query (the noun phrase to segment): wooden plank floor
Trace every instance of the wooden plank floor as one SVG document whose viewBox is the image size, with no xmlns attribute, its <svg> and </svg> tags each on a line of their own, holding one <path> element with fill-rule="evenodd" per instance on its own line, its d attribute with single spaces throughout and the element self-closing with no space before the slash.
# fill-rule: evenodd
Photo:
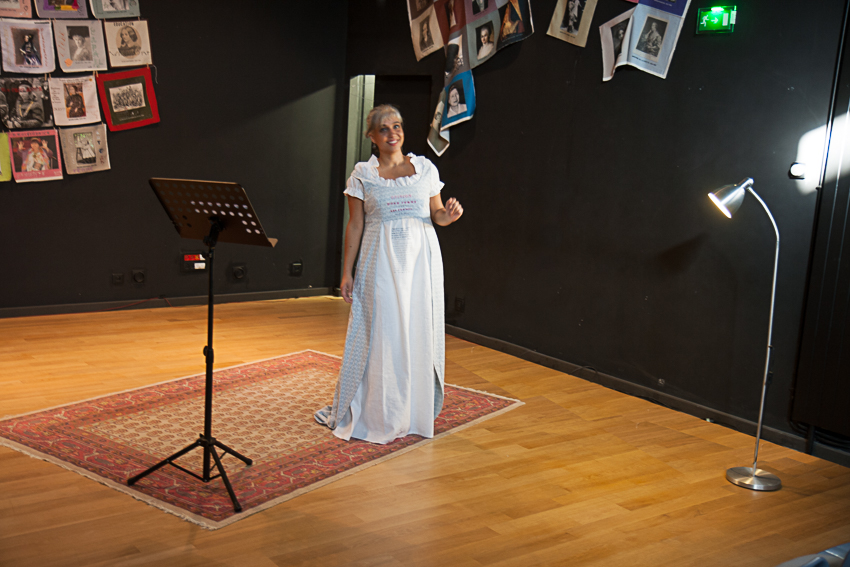
<svg viewBox="0 0 850 567">
<path fill-rule="evenodd" d="M 447 337 L 447 382 L 522 399 L 525 406 L 417 449 L 217 531 L 207 531 L 66 470 L 0 447 L 0 566 L 214 566 L 256 567 L 305 565 L 432 566 L 770 566 L 850 541 L 850 469 L 764 442 L 759 463 L 780 476 L 785 486 L 780 492 L 759 494 L 730 485 L 723 476 L 726 468 L 751 463 L 754 438 L 459 339 Z M 0 416 L 14 415 L 203 372 L 202 349 L 206 341 L 206 307 L 186 307 L 0 320 Z M 321 297 L 216 306 L 215 343 L 217 369 L 305 349 L 342 354 L 348 307 L 338 298 Z"/>
</svg>

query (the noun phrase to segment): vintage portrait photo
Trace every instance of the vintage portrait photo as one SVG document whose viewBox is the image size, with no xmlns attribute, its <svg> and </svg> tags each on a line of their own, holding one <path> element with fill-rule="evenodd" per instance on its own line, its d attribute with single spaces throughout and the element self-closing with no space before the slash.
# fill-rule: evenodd
<svg viewBox="0 0 850 567">
<path fill-rule="evenodd" d="M 559 0 L 546 34 L 581 47 L 585 47 L 597 1 L 598 0 Z"/>
<path fill-rule="evenodd" d="M 0 19 L 0 45 L 2 45 L 2 54 L 3 70 L 7 72 L 34 74 L 52 73 L 55 69 L 55 64 L 52 27 L 50 21 Z"/>
<path fill-rule="evenodd" d="M 134 128 L 159 122 L 159 114 L 151 77 L 150 68 L 144 68 L 135 70 L 105 74 L 99 74 L 96 79 L 101 103 L 109 129 L 113 131 Z"/>
<path fill-rule="evenodd" d="M 67 72 L 76 72 L 100 70 L 107 70 L 106 50 L 101 23 L 96 21 L 53 20 L 53 27 L 57 54 L 60 68 Z"/>
<path fill-rule="evenodd" d="M 429 6 L 419 18 L 410 22 L 412 40 L 417 61 L 443 47 L 443 42 L 433 5 Z"/>
<path fill-rule="evenodd" d="M 418 18 L 433 4 L 433 0 L 407 0 L 408 8 L 409 20 L 414 20 Z"/>
<path fill-rule="evenodd" d="M 93 15 L 99 19 L 110 19 L 119 18 L 138 17 L 140 13 L 138 0 L 90 0 Z"/>
<path fill-rule="evenodd" d="M 442 119 L 441 131 L 446 129 L 457 123 L 470 119 L 474 113 L 475 107 L 475 96 L 471 70 L 458 75 L 453 82 L 448 85 L 444 90 L 446 95 Z"/>
<path fill-rule="evenodd" d="M 531 17 L 531 12 L 528 0 L 509 0 L 506 4 L 499 9 L 500 27 L 498 34 L 497 49 L 499 49 L 522 40 L 530 36 L 533 32 L 533 25 Z"/>
<path fill-rule="evenodd" d="M 628 63 L 629 55 L 629 41 L 632 19 L 635 9 L 633 8 L 599 26 L 601 39 L 603 72 L 603 81 L 611 80 L 617 67 Z"/>
<path fill-rule="evenodd" d="M 500 23 L 498 11 L 493 11 L 467 25 L 466 30 L 470 64 L 470 68 L 474 68 L 494 55 L 497 50 L 498 32 L 500 28 Z"/>
<path fill-rule="evenodd" d="M 449 131 L 442 132 L 441 128 L 445 106 L 446 96 L 446 91 L 442 90 L 440 95 L 431 123 L 427 140 L 428 144 L 435 153 L 439 156 L 443 154 L 449 145 L 450 139 Z"/>
<path fill-rule="evenodd" d="M 10 154 L 12 171 L 16 182 L 41 181 L 56 179 L 62 179 L 61 161 L 57 131 L 52 129 L 9 133 Z"/>
<path fill-rule="evenodd" d="M 152 63 L 147 23 L 144 19 L 135 21 L 104 22 L 104 27 L 110 61 L 111 65 L 116 67 L 148 65 Z"/>
<path fill-rule="evenodd" d="M 31 4 L 31 0 L 0 0 L 0 17 L 21 18 L 30 18 L 32 14 Z"/>
<path fill-rule="evenodd" d="M 668 24 L 667 21 L 655 16 L 647 16 L 635 47 L 635 50 L 641 53 L 652 61 L 657 61 L 662 48 L 663 43 Z"/>
<path fill-rule="evenodd" d="M 99 107 L 97 101 L 97 88 L 93 76 L 82 76 L 71 78 L 49 78 L 50 98 L 53 109 L 55 123 L 59 126 L 67 126 L 97 122 L 101 119 Z"/>
<path fill-rule="evenodd" d="M 109 156 L 106 135 L 106 128 L 104 124 L 100 123 L 95 125 L 60 130 L 60 136 L 67 174 L 80 174 L 106 170 L 110 169 Z"/>
<path fill-rule="evenodd" d="M 466 52 L 466 43 L 464 34 L 462 31 L 454 34 L 445 47 L 446 55 L 446 63 L 444 75 L 444 84 L 447 85 L 452 81 L 455 76 L 470 69 L 468 54 Z"/>
<path fill-rule="evenodd" d="M 0 78 L 0 118 L 5 126 L 10 129 L 20 129 L 43 128 L 53 126 L 53 117 L 52 108 L 49 101 L 49 93 L 47 82 L 38 76 L 31 78 Z"/>
<path fill-rule="evenodd" d="M 44 18 L 88 18 L 88 12 L 85 0 L 33 0 L 36 5 L 36 11 L 39 17 Z"/>
</svg>

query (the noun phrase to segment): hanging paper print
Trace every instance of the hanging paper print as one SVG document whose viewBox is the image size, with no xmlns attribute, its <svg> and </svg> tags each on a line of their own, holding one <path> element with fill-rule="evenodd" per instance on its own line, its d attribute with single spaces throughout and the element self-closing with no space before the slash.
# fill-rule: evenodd
<svg viewBox="0 0 850 567">
<path fill-rule="evenodd" d="M 474 21 L 467 25 L 466 34 L 468 41 L 468 47 L 470 63 L 470 67 L 474 68 L 493 56 L 496 52 L 496 46 L 498 39 L 498 33 L 500 29 L 499 13 L 495 10 Z"/>
<path fill-rule="evenodd" d="M 496 0 L 469 0 L 466 4 L 466 22 L 470 23 L 485 16 L 496 9 Z"/>
<path fill-rule="evenodd" d="M 507 46 L 525 39 L 533 34 L 533 21 L 530 6 L 528 0 L 498 0 L 500 22 L 500 29 L 498 34 L 497 49 L 501 49 Z"/>
<path fill-rule="evenodd" d="M 109 155 L 106 139 L 106 126 L 102 123 L 93 125 L 64 129 L 60 131 L 62 147 L 65 158 L 65 167 L 68 174 L 80 174 L 106 170 L 110 169 Z"/>
<path fill-rule="evenodd" d="M 0 132 L 0 182 L 10 181 L 12 178 L 12 173 L 9 148 L 8 135 L 6 132 Z"/>
<path fill-rule="evenodd" d="M 472 77 L 472 71 L 468 71 L 456 77 L 454 81 L 445 88 L 446 96 L 446 107 L 443 117 L 441 130 L 444 130 L 456 124 L 470 119 L 474 113 L 476 105 L 474 88 Z"/>
<path fill-rule="evenodd" d="M 434 7 L 439 24 L 440 31 L 445 44 L 457 32 L 461 31 L 466 26 L 466 12 L 463 0 L 436 0 Z"/>
<path fill-rule="evenodd" d="M 433 0 L 407 0 L 409 21 L 417 20 L 427 9 L 433 5 Z"/>
<path fill-rule="evenodd" d="M 104 34 L 106 38 L 110 62 L 111 66 L 115 67 L 136 66 L 147 65 L 152 63 L 147 21 L 143 20 L 135 21 L 104 21 Z"/>
<path fill-rule="evenodd" d="M 620 66 L 628 64 L 628 47 L 630 39 L 632 18 L 635 9 L 633 8 L 600 26 L 603 66 L 603 81 L 609 81 L 613 76 L 615 69 Z"/>
<path fill-rule="evenodd" d="M 96 83 L 93 76 L 81 76 L 79 77 L 57 78 L 50 78 L 49 83 L 51 100 L 55 122 L 58 126 L 70 126 L 80 124 L 85 124 L 102 121 L 98 104 Z"/>
<path fill-rule="evenodd" d="M 58 58 L 60 68 L 66 72 L 75 72 L 101 70 L 107 70 L 106 47 L 100 22 L 94 21 L 72 21 L 54 20 L 53 25 Z"/>
<path fill-rule="evenodd" d="M 458 75 L 467 71 L 471 68 L 469 64 L 468 48 L 465 39 L 463 31 L 456 32 L 448 42 L 445 47 L 446 53 L 446 65 L 444 75 L 444 85 L 448 85 Z"/>
<path fill-rule="evenodd" d="M 446 90 L 440 92 L 440 96 L 432 121 L 427 140 L 428 144 L 435 153 L 439 156 L 443 154 L 449 145 L 450 141 L 450 131 L 440 131 L 442 123 L 446 99 Z"/>
<path fill-rule="evenodd" d="M 131 129 L 159 122 L 159 114 L 149 68 L 106 74 L 98 74 L 97 81 L 100 98 L 110 131 Z"/>
<path fill-rule="evenodd" d="M 439 50 L 444 44 L 442 37 L 440 33 L 436 16 L 433 6 L 429 6 L 418 18 L 410 21 L 411 31 L 411 35 L 417 60 L 420 60 L 426 56 Z"/>
<path fill-rule="evenodd" d="M 594 12 L 598 0 L 559 0 L 553 15 L 547 34 L 567 42 L 581 47 L 585 47 Z"/>
<path fill-rule="evenodd" d="M 91 7 L 93 15 L 99 19 L 127 18 L 136 17 L 140 15 L 138 0 L 91 0 Z"/>
<path fill-rule="evenodd" d="M 32 13 L 31 10 L 31 0 L 0 0 L 0 17 L 21 18 L 30 18 Z"/>
<path fill-rule="evenodd" d="M 47 81 L 39 77 L 29 78 L 0 78 L 0 117 L 4 125 L 9 129 L 46 128 L 53 126 L 53 116 L 49 98 L 49 90 Z"/>
<path fill-rule="evenodd" d="M 44 74 L 53 72 L 55 68 L 52 27 L 49 21 L 0 19 L 0 45 L 2 45 L 2 62 L 3 70 L 7 72 L 34 74 Z"/>
<path fill-rule="evenodd" d="M 13 175 L 17 182 L 43 181 L 63 178 L 57 130 L 52 129 L 48 130 L 9 132 L 9 141 Z"/>
<path fill-rule="evenodd" d="M 34 0 L 38 16 L 42 18 L 67 19 L 68 18 L 88 18 L 88 11 L 84 0 Z"/>
</svg>

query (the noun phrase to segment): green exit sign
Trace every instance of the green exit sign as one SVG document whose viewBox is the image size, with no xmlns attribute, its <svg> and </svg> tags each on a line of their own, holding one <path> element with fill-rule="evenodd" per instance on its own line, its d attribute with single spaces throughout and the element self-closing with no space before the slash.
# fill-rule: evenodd
<svg viewBox="0 0 850 567">
<path fill-rule="evenodd" d="M 698 9 L 697 28 L 696 34 L 708 33 L 729 32 L 733 32 L 736 18 L 736 6 L 723 6 L 719 7 L 702 8 Z"/>
</svg>

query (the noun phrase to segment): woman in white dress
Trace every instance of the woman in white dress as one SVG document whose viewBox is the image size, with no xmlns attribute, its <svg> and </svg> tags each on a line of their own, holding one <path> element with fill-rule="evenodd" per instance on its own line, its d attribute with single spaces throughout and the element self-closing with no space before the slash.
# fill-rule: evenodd
<svg viewBox="0 0 850 567">
<path fill-rule="evenodd" d="M 442 408 L 445 364 L 442 259 L 433 223 L 447 227 L 464 213 L 460 203 L 452 197 L 444 205 L 439 192 L 443 186 L 436 168 L 427 158 L 401 152 L 404 139 L 402 118 L 397 108 L 381 104 L 368 114 L 366 135 L 378 149 L 379 156 L 356 165 L 345 187 L 351 216 L 346 228 L 341 294 L 351 309 L 343 361 L 332 405 L 315 412 L 316 420 L 332 429 L 337 437 L 347 440 L 354 438 L 383 444 L 410 434 L 434 437 L 434 420 Z M 360 254 L 355 278 L 353 264 Z"/>
</svg>

